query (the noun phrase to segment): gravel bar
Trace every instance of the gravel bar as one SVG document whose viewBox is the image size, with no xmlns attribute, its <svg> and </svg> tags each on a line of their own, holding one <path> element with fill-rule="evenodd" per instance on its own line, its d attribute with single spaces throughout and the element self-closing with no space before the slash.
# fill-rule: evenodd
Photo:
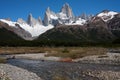
<svg viewBox="0 0 120 80">
<path fill-rule="evenodd" d="M 16 67 L 17 66 L 13 66 L 8 64 L 0 64 L 0 80 L 43 80 L 41 78 L 36 75 L 36 74 L 24 69 Z"/>
</svg>

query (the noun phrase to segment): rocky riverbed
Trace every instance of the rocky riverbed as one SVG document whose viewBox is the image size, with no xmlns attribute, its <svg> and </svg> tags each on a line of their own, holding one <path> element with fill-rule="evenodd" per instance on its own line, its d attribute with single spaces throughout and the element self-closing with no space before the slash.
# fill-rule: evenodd
<svg viewBox="0 0 120 80">
<path fill-rule="evenodd" d="M 8 64 L 0 64 L 0 80 L 43 80 L 34 73 L 24 69 L 16 67 L 17 66 L 13 66 Z"/>
<path fill-rule="evenodd" d="M 42 77 L 42 80 L 120 80 L 120 54 L 118 53 L 108 53 L 105 55 L 98 55 L 88 56 L 81 58 L 72 60 L 72 62 L 61 62 L 61 58 L 57 57 L 45 57 L 45 56 L 44 52 L 43 54 L 29 54 L 11 55 L 5 55 L 1 57 L 6 57 L 11 59 L 8 59 L 7 64 L 0 64 L 0 73 L 5 73 L 0 75 L 5 75 L 2 77 L 5 77 L 12 80 L 41 80 Z M 13 60 L 12 57 L 15 56 L 15 57 Z"/>
<path fill-rule="evenodd" d="M 87 63 L 83 63 L 77 62 L 78 63 L 72 62 L 73 63 L 69 62 L 63 62 L 47 61 L 35 60 L 19 59 L 11 59 L 13 60 L 9 60 L 8 63 L 9 64 L 25 69 L 27 69 L 27 70 L 37 74 L 40 77 L 44 80 L 119 80 L 120 78 L 120 65 L 117 65 L 101 64 Z"/>
</svg>

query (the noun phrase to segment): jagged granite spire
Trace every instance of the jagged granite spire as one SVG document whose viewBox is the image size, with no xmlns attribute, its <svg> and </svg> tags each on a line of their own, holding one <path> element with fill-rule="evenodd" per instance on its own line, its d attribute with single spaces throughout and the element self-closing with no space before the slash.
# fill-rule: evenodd
<svg viewBox="0 0 120 80">
<path fill-rule="evenodd" d="M 55 25 L 56 22 L 58 22 L 58 18 L 59 18 L 57 15 L 57 14 L 50 10 L 49 6 L 46 10 L 43 22 L 44 25 L 47 26 L 50 24 L 53 25 Z"/>
<path fill-rule="evenodd" d="M 47 13 L 50 13 L 51 11 L 49 6 L 46 10 Z"/>
<path fill-rule="evenodd" d="M 28 16 L 27 22 L 30 26 L 31 24 L 32 18 L 32 14 L 30 13 Z"/>
<path fill-rule="evenodd" d="M 49 24 L 50 16 L 49 16 L 51 11 L 50 10 L 49 6 L 46 10 L 43 22 L 45 26 L 48 26 Z"/>
<path fill-rule="evenodd" d="M 31 13 L 28 15 L 28 19 L 27 22 L 30 26 L 34 27 L 33 26 L 37 24 L 37 20 L 34 18 L 33 17 Z"/>
<path fill-rule="evenodd" d="M 60 12 L 65 13 L 63 14 L 67 14 L 65 15 L 70 18 L 74 17 L 72 10 L 70 7 L 68 3 L 65 3 L 62 8 Z"/>
</svg>

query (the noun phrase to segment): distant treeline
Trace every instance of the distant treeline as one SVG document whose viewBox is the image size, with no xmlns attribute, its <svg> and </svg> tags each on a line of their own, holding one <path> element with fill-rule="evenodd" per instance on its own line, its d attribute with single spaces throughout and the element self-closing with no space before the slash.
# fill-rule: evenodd
<svg viewBox="0 0 120 80">
<path fill-rule="evenodd" d="M 34 47 L 37 46 L 35 47 L 39 46 L 41 47 L 48 46 L 56 47 L 63 46 L 67 46 L 65 47 L 69 46 L 70 47 L 77 46 L 75 47 L 79 46 L 83 47 L 88 46 L 96 46 L 111 47 L 116 47 L 120 46 L 120 39 L 116 40 L 115 41 L 111 43 L 107 43 L 103 42 L 99 43 L 86 42 L 74 41 L 64 41 L 58 40 L 60 41 L 48 40 L 41 40 L 37 41 L 39 40 L 32 41 L 18 40 L 13 40 L 15 41 L 11 40 L 8 40 L 0 41 L 0 46 L 13 46 L 11 47 L 24 46 Z"/>
</svg>

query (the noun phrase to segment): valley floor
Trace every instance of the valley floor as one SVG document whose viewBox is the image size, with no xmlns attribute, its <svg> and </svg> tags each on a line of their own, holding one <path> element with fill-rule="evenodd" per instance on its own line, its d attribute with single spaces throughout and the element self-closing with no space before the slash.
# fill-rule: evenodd
<svg viewBox="0 0 120 80">
<path fill-rule="evenodd" d="M 22 54 L 37 53 L 49 53 L 45 56 L 50 56 L 63 57 L 78 58 L 91 55 L 102 55 L 106 53 L 106 51 L 107 53 L 109 49 L 112 49 L 110 48 L 96 47 L 0 47 L 0 54 L 4 55 L 5 54 Z M 120 49 L 119 46 L 118 48 L 114 48 L 116 49 Z"/>
<path fill-rule="evenodd" d="M 41 80 L 41 78 L 44 80 L 119 80 L 120 78 L 120 55 L 120 51 L 119 53 L 120 48 L 111 48 L 93 47 L 60 47 L 56 48 L 52 47 L 53 48 L 45 47 L 2 47 L 0 49 L 1 57 L 5 57 L 8 59 L 6 63 L 8 64 L 0 64 L 0 72 L 3 76 L 5 72 L 7 79 L 5 80 L 9 80 L 9 77 L 11 80 L 15 80 L 17 77 L 17 80 Z M 118 50 L 116 51 L 114 53 L 114 50 Z M 72 61 L 69 60 L 71 59 Z M 0 77 L 1 79 L 1 75 Z"/>
</svg>

